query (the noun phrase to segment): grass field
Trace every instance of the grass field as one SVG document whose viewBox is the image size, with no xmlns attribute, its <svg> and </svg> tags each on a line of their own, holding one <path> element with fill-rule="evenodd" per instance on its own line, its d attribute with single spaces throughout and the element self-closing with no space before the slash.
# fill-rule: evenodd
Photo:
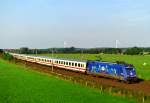
<svg viewBox="0 0 150 103">
<path fill-rule="evenodd" d="M 37 72 L 25 67 L 9 63 L 0 59 L 0 103 L 110 103 L 111 100 L 111 103 L 135 103 L 135 101 L 126 99 L 126 98 L 121 97 L 117 96 L 112 96 L 108 94 L 98 92 L 97 90 L 88 88 L 89 87 L 83 87 L 77 84 L 72 84 L 71 82 L 62 80 L 46 74 Z"/>
<path fill-rule="evenodd" d="M 95 60 L 97 59 L 96 56 L 99 55 L 102 57 L 102 61 L 108 61 L 112 62 L 119 61 L 124 61 L 126 62 L 134 65 L 136 69 L 138 77 L 142 78 L 143 79 L 150 80 L 150 55 L 132 55 L 134 56 L 128 55 L 123 55 L 107 54 L 81 54 L 83 55 L 79 54 L 54 54 L 54 57 L 63 58 L 81 59 L 82 60 Z M 41 54 L 39 55 L 46 56 L 50 56 L 51 58 L 51 54 Z M 144 65 L 142 64 L 146 63 L 146 65 Z"/>
</svg>

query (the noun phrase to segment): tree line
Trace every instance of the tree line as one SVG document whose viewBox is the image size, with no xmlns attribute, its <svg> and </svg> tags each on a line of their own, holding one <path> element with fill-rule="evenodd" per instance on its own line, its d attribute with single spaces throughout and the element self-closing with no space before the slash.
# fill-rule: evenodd
<svg viewBox="0 0 150 103">
<path fill-rule="evenodd" d="M 150 48 L 142 48 L 138 47 L 126 48 L 77 48 L 73 47 L 65 48 L 55 48 L 39 49 L 30 49 L 27 47 L 23 47 L 19 49 L 10 49 L 6 51 L 9 51 L 22 54 L 39 54 L 54 53 L 82 53 L 86 54 L 84 53 L 91 54 L 97 54 L 101 53 L 108 54 L 120 54 L 135 55 L 150 54 Z"/>
</svg>

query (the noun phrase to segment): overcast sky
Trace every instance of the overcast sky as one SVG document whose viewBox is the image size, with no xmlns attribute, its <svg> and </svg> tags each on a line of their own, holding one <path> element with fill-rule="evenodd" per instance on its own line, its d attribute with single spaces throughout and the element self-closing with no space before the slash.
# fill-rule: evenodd
<svg viewBox="0 0 150 103">
<path fill-rule="evenodd" d="M 65 42 L 65 46 L 86 47 L 115 47 L 115 40 L 119 40 L 118 47 L 124 47 L 141 46 L 150 47 L 150 0 L 0 0 L 0 48 L 18 48 L 23 47 L 38 48 L 63 47 Z"/>
</svg>

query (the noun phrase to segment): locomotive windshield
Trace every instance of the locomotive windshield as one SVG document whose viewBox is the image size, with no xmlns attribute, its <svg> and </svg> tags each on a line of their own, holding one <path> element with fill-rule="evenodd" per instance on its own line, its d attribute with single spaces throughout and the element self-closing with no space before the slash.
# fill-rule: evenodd
<svg viewBox="0 0 150 103">
<path fill-rule="evenodd" d="M 135 69 L 132 68 L 130 67 L 125 69 L 128 71 L 131 71 Z"/>
<path fill-rule="evenodd" d="M 135 70 L 135 69 L 131 67 L 127 67 L 126 70 L 128 76 L 135 76 L 136 75 Z"/>
</svg>

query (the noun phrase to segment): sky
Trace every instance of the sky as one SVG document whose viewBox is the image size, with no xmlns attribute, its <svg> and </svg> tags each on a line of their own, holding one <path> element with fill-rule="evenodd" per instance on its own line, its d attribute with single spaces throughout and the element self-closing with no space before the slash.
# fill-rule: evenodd
<svg viewBox="0 0 150 103">
<path fill-rule="evenodd" d="M 72 46 L 82 48 L 107 47 L 115 47 L 116 42 L 114 41 L 118 40 L 118 47 L 131 47 L 135 46 L 144 47 L 150 47 L 150 0 L 0 0 L 0 48 L 18 48 L 22 47 L 37 48 L 65 47 Z"/>
</svg>

